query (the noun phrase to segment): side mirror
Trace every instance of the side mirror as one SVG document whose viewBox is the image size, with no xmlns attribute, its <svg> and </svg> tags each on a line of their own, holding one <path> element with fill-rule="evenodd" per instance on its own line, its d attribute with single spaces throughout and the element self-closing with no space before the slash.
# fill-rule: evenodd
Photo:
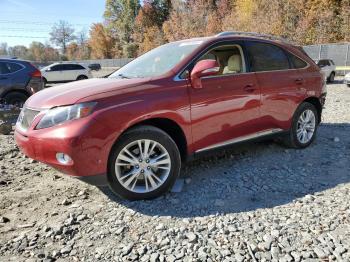
<svg viewBox="0 0 350 262">
<path fill-rule="evenodd" d="M 209 76 L 213 76 L 218 74 L 220 70 L 220 66 L 216 60 L 207 59 L 209 60 L 203 60 L 198 62 L 194 67 L 191 73 L 191 77 L 190 77 L 192 85 L 193 88 L 197 89 L 202 88 L 201 78 L 204 77 Z"/>
</svg>

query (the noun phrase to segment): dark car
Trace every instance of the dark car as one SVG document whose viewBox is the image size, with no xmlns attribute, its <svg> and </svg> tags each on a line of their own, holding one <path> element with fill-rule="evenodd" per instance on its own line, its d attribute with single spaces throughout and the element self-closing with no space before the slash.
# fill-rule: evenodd
<svg viewBox="0 0 350 262">
<path fill-rule="evenodd" d="M 13 59 L 0 59 L 0 100 L 4 100 L 7 104 L 16 104 L 22 106 L 29 96 L 43 89 L 43 82 L 41 72 L 33 65 L 30 62 L 21 60 Z"/>
<path fill-rule="evenodd" d="M 145 199 L 157 197 L 171 188 L 180 173 L 182 162 L 191 159 L 209 151 L 249 140 L 277 136 L 282 137 L 287 145 L 294 148 L 306 148 L 314 141 L 321 118 L 326 92 L 325 80 L 319 68 L 301 48 L 278 38 L 251 33 L 223 32 L 216 36 L 192 39 L 169 43 L 159 47 L 139 57 L 115 72 L 109 78 L 93 79 L 61 85 L 52 89 L 46 89 L 31 97 L 22 110 L 17 122 L 15 134 L 17 145 L 27 156 L 52 166 L 64 173 L 89 181 L 106 178 L 114 193 L 129 199 Z"/>
<path fill-rule="evenodd" d="M 101 65 L 98 63 L 92 63 L 94 64 L 89 64 L 88 67 L 92 70 L 97 71 L 101 70 Z"/>
</svg>

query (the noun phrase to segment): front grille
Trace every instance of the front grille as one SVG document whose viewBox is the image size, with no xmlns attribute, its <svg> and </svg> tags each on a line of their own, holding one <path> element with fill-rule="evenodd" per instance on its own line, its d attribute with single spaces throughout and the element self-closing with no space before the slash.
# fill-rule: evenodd
<svg viewBox="0 0 350 262">
<path fill-rule="evenodd" d="M 40 111 L 27 108 L 23 108 L 20 114 L 18 119 L 18 123 L 22 129 L 27 130 L 30 126 L 32 123 L 34 119 L 40 112 Z"/>
</svg>

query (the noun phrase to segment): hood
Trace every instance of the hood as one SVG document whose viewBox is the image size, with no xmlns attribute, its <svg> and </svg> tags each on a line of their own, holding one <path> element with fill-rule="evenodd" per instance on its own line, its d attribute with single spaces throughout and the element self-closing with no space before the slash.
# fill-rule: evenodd
<svg viewBox="0 0 350 262">
<path fill-rule="evenodd" d="M 74 104 L 80 100 L 90 96 L 93 96 L 98 94 L 120 90 L 137 86 L 148 81 L 148 79 L 112 79 L 114 78 L 99 79 L 91 79 L 80 81 L 73 82 L 65 84 L 47 88 L 31 96 L 26 102 L 26 106 L 32 108 L 40 109 L 51 108 L 57 106 L 67 105 Z"/>
</svg>

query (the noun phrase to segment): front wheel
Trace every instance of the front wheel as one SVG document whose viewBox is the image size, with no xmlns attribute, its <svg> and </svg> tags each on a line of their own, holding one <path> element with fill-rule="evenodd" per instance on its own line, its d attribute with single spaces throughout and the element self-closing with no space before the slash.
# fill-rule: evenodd
<svg viewBox="0 0 350 262">
<path fill-rule="evenodd" d="M 130 130 L 123 134 L 117 143 L 113 148 L 109 159 L 108 172 L 108 180 L 110 187 L 114 193 L 124 198 L 131 200 L 151 199 L 159 196 L 169 190 L 174 183 L 180 173 L 181 161 L 180 154 L 176 144 L 169 135 L 160 129 L 150 126 L 140 126 Z"/>
<path fill-rule="evenodd" d="M 328 80 L 329 84 L 330 83 L 334 82 L 335 77 L 335 73 L 333 72 L 332 72 L 329 77 Z"/>
<path fill-rule="evenodd" d="M 308 146 L 312 143 L 315 138 L 319 122 L 317 110 L 313 104 L 307 102 L 303 102 L 297 109 L 293 117 L 292 126 L 285 140 L 286 144 L 291 147 L 296 148 L 304 148 Z"/>
</svg>

